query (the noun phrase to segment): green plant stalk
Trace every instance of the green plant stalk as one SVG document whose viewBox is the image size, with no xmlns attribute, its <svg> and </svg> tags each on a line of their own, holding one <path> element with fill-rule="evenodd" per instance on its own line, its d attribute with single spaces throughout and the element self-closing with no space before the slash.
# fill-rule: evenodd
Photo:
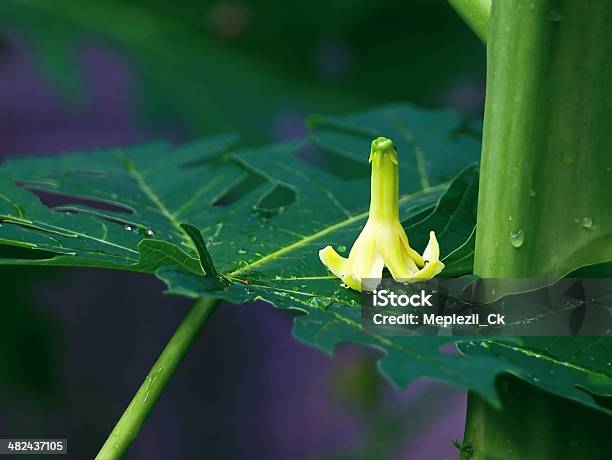
<svg viewBox="0 0 612 460">
<path fill-rule="evenodd" d="M 480 277 L 508 279 L 563 276 L 577 267 L 609 259 L 612 255 L 612 134 L 612 35 L 608 32 L 612 19 L 612 2 L 596 0 L 503 0 L 493 2 L 488 33 L 487 93 L 486 98 L 474 273 Z M 595 426 L 609 426 L 611 418 L 583 408 L 572 401 L 544 392 L 522 381 L 502 395 L 503 410 L 497 411 L 472 392 L 468 397 L 468 411 L 462 459 L 485 460 L 603 458 L 603 446 L 609 446 L 609 433 Z"/>
<path fill-rule="evenodd" d="M 503 376 L 495 383 L 502 405 L 502 410 L 497 410 L 476 395 L 470 395 L 468 402 L 466 431 L 467 435 L 461 447 L 460 460 L 501 460 L 530 459 L 545 460 L 549 459 L 562 460 L 587 459 L 591 460 L 607 458 L 612 448 L 612 438 L 609 431 L 610 419 L 606 414 L 589 408 L 570 400 L 563 400 L 520 379 L 509 374 Z"/>
<path fill-rule="evenodd" d="M 95 460 L 113 460 L 122 458 L 126 451 L 137 436 L 146 419 L 152 411 L 170 379 L 190 348 L 201 329 L 215 310 L 218 300 L 213 298 L 203 298 L 196 303 L 176 330 L 119 421 L 97 455 Z"/>
<path fill-rule="evenodd" d="M 448 0 L 450 4 L 480 39 L 486 44 L 487 39 L 487 32 L 492 0 Z"/>
<path fill-rule="evenodd" d="M 493 4 L 489 28 L 487 82 L 475 257 L 475 274 L 490 278 L 545 277 L 562 276 L 583 265 L 612 259 L 612 35 L 609 28 L 612 20 L 612 2 L 596 0 L 505 0 Z"/>
</svg>

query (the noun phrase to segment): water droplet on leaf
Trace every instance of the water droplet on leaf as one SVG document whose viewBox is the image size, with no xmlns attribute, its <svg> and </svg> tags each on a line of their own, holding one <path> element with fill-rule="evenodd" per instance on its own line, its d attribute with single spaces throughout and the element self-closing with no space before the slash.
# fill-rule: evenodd
<svg viewBox="0 0 612 460">
<path fill-rule="evenodd" d="M 313 297 L 308 301 L 309 305 L 310 305 L 317 308 L 325 308 L 329 305 L 330 301 L 326 299 L 319 297 Z"/>
<path fill-rule="evenodd" d="M 535 197 L 536 195 L 536 193 L 534 189 L 533 188 L 529 188 L 529 196 L 531 197 Z"/>
<path fill-rule="evenodd" d="M 127 224 L 125 224 L 124 229 L 127 231 L 132 231 L 133 229 L 133 227 L 131 225 Z"/>
<path fill-rule="evenodd" d="M 589 217 L 583 217 L 581 221 L 582 227 L 587 228 L 591 228 L 593 223 L 591 218 Z"/>
<path fill-rule="evenodd" d="M 346 252 L 347 249 L 346 246 L 342 245 L 338 245 L 337 247 L 337 251 L 342 253 Z"/>
<path fill-rule="evenodd" d="M 524 233 L 522 229 L 519 229 L 518 231 L 510 233 L 510 241 L 512 246 L 516 248 L 517 248 L 521 247 L 524 241 Z"/>
<path fill-rule="evenodd" d="M 147 229 L 145 232 L 146 236 L 149 237 L 154 237 L 155 235 L 154 231 L 151 229 Z"/>
</svg>

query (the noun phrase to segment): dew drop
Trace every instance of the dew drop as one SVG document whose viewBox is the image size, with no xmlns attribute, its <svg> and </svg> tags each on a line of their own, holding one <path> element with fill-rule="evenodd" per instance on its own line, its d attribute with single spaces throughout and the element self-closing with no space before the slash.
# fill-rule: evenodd
<svg viewBox="0 0 612 460">
<path fill-rule="evenodd" d="M 591 228 L 593 223 L 591 218 L 586 216 L 581 219 L 581 223 L 582 227 L 587 228 Z"/>
<path fill-rule="evenodd" d="M 155 232 L 151 229 L 147 229 L 145 232 L 146 236 L 149 237 L 155 237 Z"/>
<path fill-rule="evenodd" d="M 337 247 L 337 251 L 342 253 L 346 252 L 347 249 L 346 246 L 342 245 L 338 245 Z"/>
<path fill-rule="evenodd" d="M 127 224 L 125 224 L 124 229 L 127 231 L 132 231 L 133 229 L 133 227 L 131 225 Z"/>
<path fill-rule="evenodd" d="M 508 215 L 508 221 L 512 221 L 512 215 Z"/>
<path fill-rule="evenodd" d="M 510 241 L 512 246 L 516 248 L 517 248 L 521 247 L 524 241 L 524 233 L 522 229 L 519 229 L 518 231 L 510 233 Z"/>
<path fill-rule="evenodd" d="M 529 188 L 529 196 L 533 198 L 534 197 L 536 196 L 536 193 L 534 189 L 533 188 Z"/>
<path fill-rule="evenodd" d="M 239 249 L 238 252 L 240 254 L 246 254 L 247 252 L 247 251 L 243 249 Z"/>
<path fill-rule="evenodd" d="M 331 303 L 327 300 L 319 297 L 313 297 L 309 300 L 308 304 L 312 306 L 318 308 L 325 308 Z"/>
</svg>

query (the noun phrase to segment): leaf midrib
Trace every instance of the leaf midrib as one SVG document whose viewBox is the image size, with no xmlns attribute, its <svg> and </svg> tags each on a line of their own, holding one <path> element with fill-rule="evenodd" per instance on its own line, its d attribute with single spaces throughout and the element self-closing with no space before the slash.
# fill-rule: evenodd
<svg viewBox="0 0 612 460">
<path fill-rule="evenodd" d="M 316 232 L 279 249 L 250 263 L 231 272 L 226 274 L 226 276 L 235 276 L 247 272 L 252 269 L 266 264 L 294 250 L 344 227 L 351 224 L 368 217 L 369 211 L 364 212 L 353 216 Z M 444 189 L 448 184 L 441 184 L 436 186 L 421 190 L 404 196 L 399 199 L 399 205 L 418 195 Z"/>
</svg>

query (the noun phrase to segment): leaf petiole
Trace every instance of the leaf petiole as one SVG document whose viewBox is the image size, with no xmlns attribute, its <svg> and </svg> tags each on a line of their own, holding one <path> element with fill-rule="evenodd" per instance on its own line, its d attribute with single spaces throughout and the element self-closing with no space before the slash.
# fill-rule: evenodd
<svg viewBox="0 0 612 460">
<path fill-rule="evenodd" d="M 182 361 L 203 326 L 213 313 L 219 300 L 214 298 L 205 297 L 199 300 L 193 307 L 174 333 L 167 345 L 149 372 L 146 378 L 99 452 L 95 460 L 114 460 L 122 458 L 126 451 L 137 436 L 178 366 Z"/>
</svg>

